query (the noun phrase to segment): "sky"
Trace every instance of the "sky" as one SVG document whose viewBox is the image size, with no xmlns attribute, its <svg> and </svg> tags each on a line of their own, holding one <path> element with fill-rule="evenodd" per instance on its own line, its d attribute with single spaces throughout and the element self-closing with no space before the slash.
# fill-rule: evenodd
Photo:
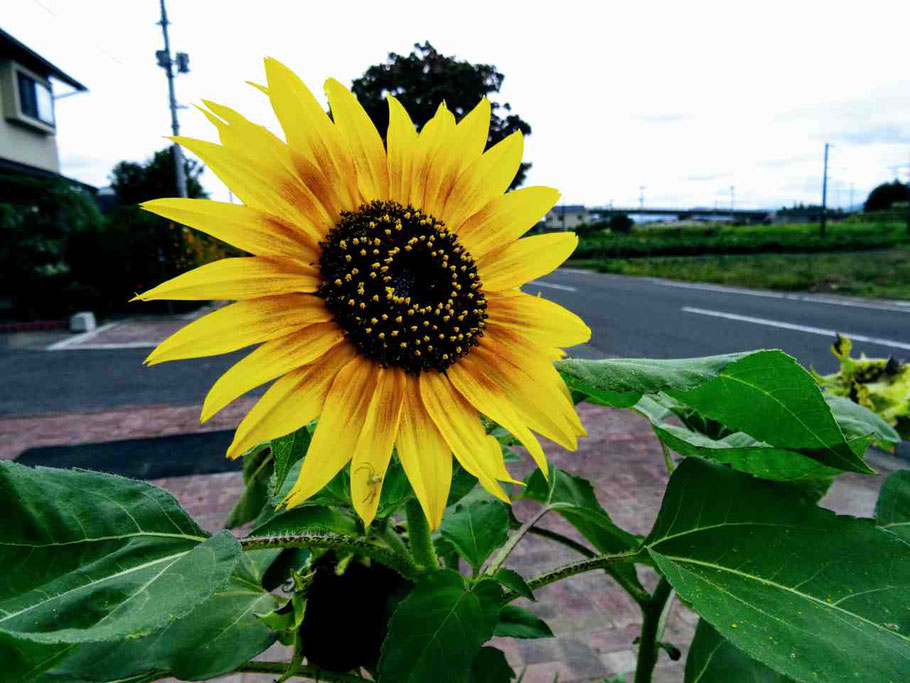
<svg viewBox="0 0 910 683">
<path fill-rule="evenodd" d="M 172 50 L 190 53 L 190 73 L 178 77 L 175 88 L 183 106 L 213 99 L 280 133 L 266 98 L 244 81 L 264 81 L 263 56 L 274 56 L 296 71 L 324 103 L 322 84 L 330 75 L 347 84 L 392 52 L 407 54 L 415 42 L 430 41 L 440 52 L 476 63 L 492 63 L 506 76 L 497 101 L 507 102 L 534 130 L 525 142 L 525 160 L 533 163 L 525 184 L 557 187 L 566 203 L 589 205 L 646 206 L 767 208 L 820 201 L 824 143 L 830 141 L 829 206 L 860 204 L 875 185 L 910 173 L 910 3 L 905 0 L 749 2 L 558 2 L 337 2 L 168 0 Z M 106 186 L 111 168 L 120 160 L 143 160 L 165 145 L 170 129 L 166 79 L 153 54 L 162 47 L 158 0 L 5 0 L 0 26 L 88 87 L 90 91 L 57 101 L 58 143 L 63 174 L 96 186 Z M 215 140 L 214 129 L 195 108 L 180 111 L 181 134 Z M 228 200 L 227 189 L 207 170 L 202 181 L 214 199 Z"/>
</svg>

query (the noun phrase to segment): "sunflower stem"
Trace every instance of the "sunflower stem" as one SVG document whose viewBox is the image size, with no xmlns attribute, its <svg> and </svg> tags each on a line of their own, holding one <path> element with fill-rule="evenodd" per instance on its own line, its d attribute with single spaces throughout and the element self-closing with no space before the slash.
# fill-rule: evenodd
<svg viewBox="0 0 910 683">
<path fill-rule="evenodd" d="M 296 670 L 292 677 L 308 678 L 325 683 L 365 683 L 369 680 L 353 674 L 332 672 L 323 670 L 316 667 L 301 665 Z M 263 673 L 282 674 L 286 672 L 291 662 L 250 661 L 235 670 L 236 673 Z"/>
<path fill-rule="evenodd" d="M 366 556 L 390 567 L 406 578 L 415 579 L 420 572 L 409 556 L 400 554 L 381 546 L 359 538 L 327 533 L 301 533 L 270 536 L 256 536 L 239 539 L 243 551 L 273 548 L 324 548 Z"/>
<path fill-rule="evenodd" d="M 418 566 L 429 569 L 439 569 L 439 564 L 428 522 L 419 501 L 411 498 L 407 503 L 405 509 L 408 524 L 409 540 L 411 552 Z"/>
<path fill-rule="evenodd" d="M 408 548 L 401 537 L 394 529 L 392 524 L 387 521 L 378 536 L 394 551 L 398 554 L 407 557 L 409 556 Z"/>
<path fill-rule="evenodd" d="M 672 588 L 666 579 L 662 576 L 658 585 L 647 604 L 642 607 L 643 620 L 634 683 L 651 683 L 653 672 L 659 654 L 658 635 L 663 620 L 664 608 L 672 594 Z"/>
<path fill-rule="evenodd" d="M 519 528 L 508 540 L 490 563 L 485 573 L 491 575 L 496 573 L 520 541 L 549 510 L 551 508 L 545 507 L 538 512 L 528 521 Z"/>
<path fill-rule="evenodd" d="M 611 566 L 606 566 L 603 570 L 616 581 L 640 607 L 644 605 L 650 600 L 650 594 L 638 585 L 630 580 Z M 587 558 L 593 558 L 597 556 L 595 552 L 573 539 L 548 529 L 535 527 L 529 530 L 530 534 L 535 535 L 552 540 L 574 550 Z"/>
<path fill-rule="evenodd" d="M 608 555 L 602 555 L 568 564 L 532 578 L 527 582 L 532 591 L 555 582 L 581 573 L 609 567 L 614 564 L 635 562 L 640 555 L 638 550 Z"/>
</svg>

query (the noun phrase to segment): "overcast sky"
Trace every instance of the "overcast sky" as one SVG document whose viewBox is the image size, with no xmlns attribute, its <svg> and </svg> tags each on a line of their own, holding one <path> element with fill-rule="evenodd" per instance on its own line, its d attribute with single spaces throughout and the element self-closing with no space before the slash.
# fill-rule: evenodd
<svg viewBox="0 0 910 683">
<path fill-rule="evenodd" d="M 534 128 L 525 145 L 525 159 L 534 163 L 526 183 L 558 187 L 567 203 L 637 205 L 642 185 L 647 206 L 729 206 L 732 185 L 737 207 L 767 207 L 820 200 L 823 145 L 831 141 L 829 203 L 840 206 L 863 200 L 871 188 L 901 172 L 906 179 L 910 152 L 910 3 L 906 0 L 851 2 L 557 2 L 315 2 L 168 0 L 172 49 L 190 53 L 191 73 L 177 78 L 177 93 L 183 105 L 210 98 L 278 130 L 265 98 L 244 82 L 263 79 L 262 57 L 274 56 L 298 72 L 320 98 L 325 77 L 333 76 L 347 84 L 391 51 L 408 54 L 414 42 L 429 40 L 443 53 L 497 66 L 506 76 L 500 97 Z M 165 73 L 156 66 L 154 52 L 162 47 L 158 0 L 5 0 L 1 27 L 87 86 L 90 91 L 57 102 L 58 140 L 63 174 L 103 187 L 113 165 L 121 159 L 142 160 L 164 145 L 169 129 Z M 182 134 L 215 140 L 213 129 L 194 108 L 181 111 Z M 213 198 L 227 200 L 227 191 L 209 171 L 202 177 Z"/>
</svg>

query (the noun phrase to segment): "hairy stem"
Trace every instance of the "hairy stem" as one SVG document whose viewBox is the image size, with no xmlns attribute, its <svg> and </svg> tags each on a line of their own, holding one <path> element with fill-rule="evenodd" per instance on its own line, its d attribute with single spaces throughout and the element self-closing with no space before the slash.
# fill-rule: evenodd
<svg viewBox="0 0 910 683">
<path fill-rule="evenodd" d="M 582 573 L 608 567 L 614 564 L 634 562 L 639 555 L 639 551 L 632 551 L 608 555 L 602 555 L 568 564 L 532 578 L 527 582 L 529 587 L 534 590 L 566 578 Z"/>
<path fill-rule="evenodd" d="M 392 524 L 387 523 L 383 528 L 379 534 L 379 538 L 385 542 L 390 548 L 398 554 L 407 557 L 409 553 L 408 549 L 402 538 L 395 531 Z"/>
<path fill-rule="evenodd" d="M 364 555 L 394 569 L 406 578 L 416 578 L 419 571 L 410 558 L 365 540 L 337 534 L 323 533 L 304 533 L 269 536 L 256 536 L 239 539 L 243 550 L 255 550 L 269 548 L 326 548 Z"/>
<path fill-rule="evenodd" d="M 294 677 L 309 678 L 325 683 L 368 683 L 368 679 L 353 674 L 325 671 L 311 666 L 301 665 L 293 675 Z M 234 672 L 284 674 L 291 662 L 284 662 L 249 661 Z"/>
<path fill-rule="evenodd" d="M 672 588 L 666 578 L 662 577 L 657 587 L 646 605 L 642 606 L 643 621 L 634 683 L 650 683 L 659 652 L 658 637 L 665 605 L 672 593 Z"/>
<path fill-rule="evenodd" d="M 549 510 L 549 508 L 544 507 L 516 531 L 501 548 L 488 567 L 485 573 L 491 575 L 495 574 L 520 541 Z"/>
<path fill-rule="evenodd" d="M 418 566 L 429 569 L 439 569 L 439 563 L 428 522 L 419 501 L 411 498 L 406 504 L 405 509 L 408 525 L 409 542 L 412 555 Z"/>
<path fill-rule="evenodd" d="M 547 529 L 534 527 L 528 533 L 552 540 L 569 548 L 588 558 L 597 557 L 596 553 L 584 545 L 566 536 Z M 646 591 L 615 570 L 612 566 L 607 566 L 603 570 L 612 577 L 630 596 L 637 604 L 642 605 L 648 602 L 651 595 Z"/>
</svg>

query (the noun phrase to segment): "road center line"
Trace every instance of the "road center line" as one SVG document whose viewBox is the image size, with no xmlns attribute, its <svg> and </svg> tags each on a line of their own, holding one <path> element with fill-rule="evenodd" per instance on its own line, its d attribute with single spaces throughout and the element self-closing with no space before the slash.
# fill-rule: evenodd
<svg viewBox="0 0 910 683">
<path fill-rule="evenodd" d="M 573 292 L 577 292 L 577 288 L 572 286 L 562 285 L 546 282 L 539 280 L 534 280 L 530 282 L 529 281 L 528 285 L 534 285 L 538 286 L 554 288 L 555 289 Z"/>
<path fill-rule="evenodd" d="M 715 317 L 797 331 L 830 337 L 834 337 L 838 332 L 834 330 L 806 326 L 761 318 L 704 309 L 685 306 L 680 309 L 685 312 Z M 850 332 L 841 331 L 840 334 L 847 336 L 853 341 L 864 342 L 899 349 L 910 350 L 910 343 L 907 343 L 867 336 Z"/>
</svg>

